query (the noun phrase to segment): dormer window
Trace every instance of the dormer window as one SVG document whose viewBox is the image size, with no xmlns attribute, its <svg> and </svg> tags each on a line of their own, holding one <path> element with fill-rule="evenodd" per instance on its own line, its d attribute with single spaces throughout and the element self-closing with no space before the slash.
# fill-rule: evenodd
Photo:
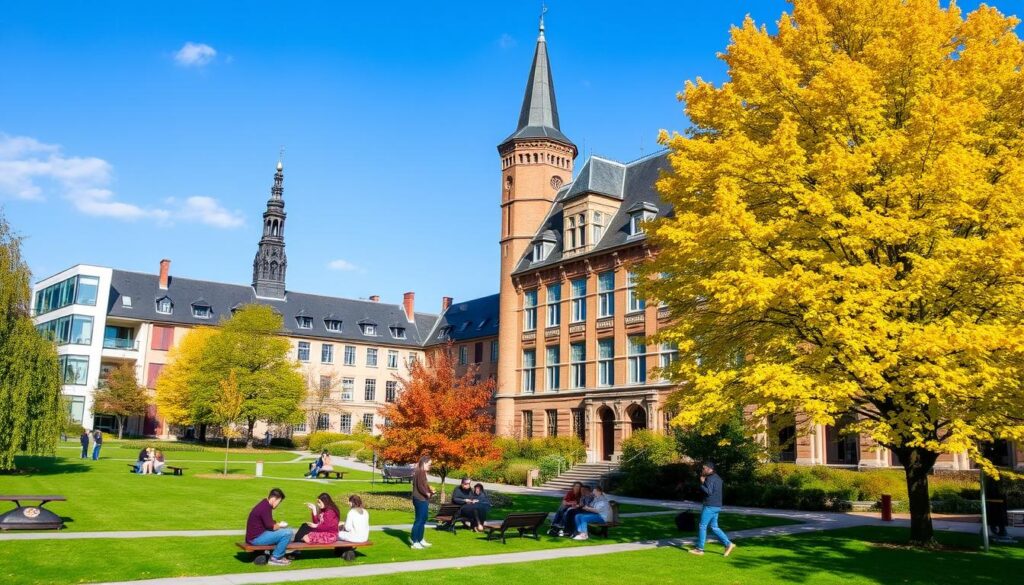
<svg viewBox="0 0 1024 585">
<path fill-rule="evenodd" d="M 632 236 L 643 234 L 642 222 L 654 220 L 658 211 L 657 207 L 648 202 L 641 202 L 631 207 L 626 211 L 630 214 L 629 231 L 629 235 Z"/>
<path fill-rule="evenodd" d="M 557 239 L 557 234 L 550 230 L 546 230 L 534 241 L 531 262 L 540 262 L 547 259 L 555 247 Z"/>
<path fill-rule="evenodd" d="M 605 228 L 605 221 L 607 216 L 603 213 L 599 211 L 593 211 L 593 217 L 592 230 L 593 236 L 591 241 L 595 245 L 601 241 Z"/>
<path fill-rule="evenodd" d="M 361 329 L 363 335 L 368 336 L 377 336 L 376 329 L 376 325 L 372 323 L 364 323 L 360 325 Z"/>
<path fill-rule="evenodd" d="M 406 329 L 403 327 L 391 326 L 390 330 L 392 337 L 396 339 L 406 339 Z"/>
<path fill-rule="evenodd" d="M 296 316 L 296 322 L 298 329 L 313 329 L 313 321 L 312 317 L 306 316 Z"/>
<path fill-rule="evenodd" d="M 439 330 L 438 335 L 438 340 L 445 340 L 449 339 L 451 331 L 451 326 L 444 326 Z"/>
<path fill-rule="evenodd" d="M 342 332 L 342 321 L 334 319 L 324 319 L 325 327 L 327 331 L 336 332 Z"/>
<path fill-rule="evenodd" d="M 122 306 L 125 308 L 131 308 L 132 306 L 132 298 L 129 296 L 122 296 L 121 298 L 122 302 Z"/>
<path fill-rule="evenodd" d="M 212 310 L 210 306 L 204 305 L 192 305 L 192 314 L 194 318 L 201 319 L 210 319 L 212 315 Z"/>
<path fill-rule="evenodd" d="M 173 303 L 169 297 L 162 297 L 156 301 L 156 311 L 161 314 L 172 314 L 173 310 Z"/>
</svg>

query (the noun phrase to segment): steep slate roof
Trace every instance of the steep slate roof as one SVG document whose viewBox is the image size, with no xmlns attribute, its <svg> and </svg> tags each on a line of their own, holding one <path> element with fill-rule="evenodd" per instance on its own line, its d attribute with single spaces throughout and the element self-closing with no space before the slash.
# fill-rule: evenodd
<svg viewBox="0 0 1024 585">
<path fill-rule="evenodd" d="M 598 157 L 592 156 L 585 163 L 562 201 L 566 201 L 591 192 L 622 200 L 627 166 L 625 164 Z"/>
<path fill-rule="evenodd" d="M 488 296 L 452 304 L 439 318 L 436 325 L 425 342 L 425 346 L 443 343 L 447 341 L 441 334 L 443 327 L 450 327 L 448 339 L 457 342 L 498 335 L 499 295 L 495 294 Z"/>
<path fill-rule="evenodd" d="M 572 256 L 574 260 L 603 252 L 631 242 L 642 240 L 646 237 L 642 234 L 629 236 L 629 209 L 645 202 L 655 206 L 658 210 L 657 217 L 666 217 L 671 211 L 671 206 L 661 200 L 654 185 L 662 170 L 669 168 L 668 151 L 663 151 L 620 166 L 623 170 L 620 208 L 607 225 L 601 240 L 588 253 Z M 563 203 L 592 189 L 589 185 L 596 185 L 596 192 L 606 195 L 614 195 L 605 191 L 613 191 L 615 175 L 613 171 L 619 163 L 593 157 L 586 162 L 575 180 L 561 189 L 547 217 L 539 227 L 534 242 L 542 232 L 553 231 L 557 237 L 555 248 L 544 261 L 531 262 L 532 250 L 528 249 L 512 274 L 518 274 L 535 269 L 556 264 L 562 260 Z M 582 177 L 587 186 L 577 186 Z"/>
<path fill-rule="evenodd" d="M 244 304 L 257 303 L 272 307 L 282 315 L 286 332 L 298 336 L 375 343 L 397 346 L 420 347 L 438 319 L 438 315 L 415 313 L 413 322 L 408 322 L 402 305 L 331 297 L 289 291 L 283 300 L 256 298 L 252 286 L 228 284 L 175 277 L 170 277 L 168 290 L 159 289 L 159 275 L 113 270 L 108 316 L 193 326 L 214 325 L 231 315 L 231 309 Z M 197 319 L 192 314 L 191 305 L 201 301 L 210 306 L 212 314 L 211 319 Z M 169 315 L 156 312 L 156 300 L 167 296 L 173 303 L 173 313 Z M 377 325 L 377 336 L 364 336 L 358 322 L 371 322 Z M 298 329 L 295 317 L 310 316 L 313 320 L 313 329 Z M 393 324 L 406 328 L 406 339 L 393 338 L 389 329 Z M 341 332 L 327 330 L 324 321 L 328 318 L 342 321 Z M 132 297 L 132 306 L 126 309 L 121 301 L 122 296 Z"/>
<path fill-rule="evenodd" d="M 538 39 L 516 131 L 502 142 L 502 146 L 511 141 L 520 139 L 547 138 L 574 147 L 573 143 L 561 132 L 560 127 L 552 75 L 544 35 L 543 21 L 541 21 Z"/>
</svg>

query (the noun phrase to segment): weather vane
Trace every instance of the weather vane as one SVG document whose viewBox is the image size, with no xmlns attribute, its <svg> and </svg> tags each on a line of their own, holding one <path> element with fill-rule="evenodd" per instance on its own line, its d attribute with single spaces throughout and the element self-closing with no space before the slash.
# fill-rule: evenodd
<svg viewBox="0 0 1024 585">
<path fill-rule="evenodd" d="M 542 32 L 544 28 L 543 18 L 544 16 L 548 10 L 545 3 L 542 0 L 542 5 L 540 17 L 540 28 Z"/>
</svg>

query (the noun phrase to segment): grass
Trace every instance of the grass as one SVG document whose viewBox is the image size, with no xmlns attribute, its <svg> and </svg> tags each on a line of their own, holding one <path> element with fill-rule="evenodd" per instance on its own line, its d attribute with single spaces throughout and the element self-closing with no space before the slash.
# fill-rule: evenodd
<svg viewBox="0 0 1024 585">
<path fill-rule="evenodd" d="M 574 585 L 604 585 L 628 580 L 631 585 L 696 582 L 706 585 L 726 584 L 877 585 L 885 584 L 924 585 L 967 583 L 974 585 L 1002 585 L 1017 581 L 1024 563 L 1024 546 L 993 548 L 990 554 L 978 552 L 978 536 L 965 534 L 940 533 L 938 539 L 948 546 L 963 547 L 963 551 L 927 551 L 885 545 L 904 542 L 907 536 L 906 529 L 862 527 L 792 536 L 742 540 L 734 556 L 721 558 L 717 545 L 708 547 L 709 554 L 697 558 L 673 547 L 588 557 L 410 573 L 399 573 L 381 577 L 317 580 L 317 585 L 428 585 L 457 582 L 466 583 L 553 583 L 570 576 Z"/>
<path fill-rule="evenodd" d="M 0 555 L 0 582 L 25 584 L 80 583 L 116 580 L 205 575 L 289 569 L 253 566 L 233 545 L 240 537 L 196 537 L 198 538 L 44 540 L 3 542 L 4 555 Z M 373 564 L 402 561 L 517 552 L 666 538 L 677 535 L 671 515 L 627 519 L 622 526 L 612 531 L 608 539 L 595 538 L 585 542 L 542 536 L 538 541 L 531 538 L 510 538 L 507 544 L 484 541 L 482 536 L 469 532 L 460 532 L 457 536 L 428 528 L 427 537 L 435 546 L 422 552 L 409 549 L 408 532 L 393 530 L 371 533 L 374 546 L 362 550 L 354 564 Z M 722 524 L 728 531 L 788 523 L 783 519 L 754 516 L 723 515 Z M 339 566 L 342 562 L 330 552 L 310 551 L 290 567 L 296 569 Z M 372 521 L 378 525 L 377 513 L 371 512 Z M 409 521 L 411 514 L 405 512 L 405 521 Z"/>
</svg>

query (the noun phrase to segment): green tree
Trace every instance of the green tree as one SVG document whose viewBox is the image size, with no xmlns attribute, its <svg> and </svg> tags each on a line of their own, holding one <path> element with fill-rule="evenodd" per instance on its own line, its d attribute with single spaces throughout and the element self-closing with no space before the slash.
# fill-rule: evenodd
<svg viewBox="0 0 1024 585">
<path fill-rule="evenodd" d="M 239 434 L 235 427 L 241 417 L 244 398 L 239 388 L 235 372 L 230 371 L 227 379 L 221 381 L 219 385 L 219 392 L 213 405 L 213 418 L 220 425 L 225 441 L 224 475 L 228 474 L 228 455 L 230 447 L 230 440 Z"/>
<path fill-rule="evenodd" d="M 290 359 L 291 343 L 281 335 L 284 320 L 269 306 L 253 304 L 242 307 L 230 318 L 224 321 L 217 333 L 208 340 L 200 367 L 194 379 L 199 388 L 215 388 L 233 372 L 243 399 L 241 416 L 246 423 L 246 445 L 252 447 L 254 425 L 260 420 L 270 423 L 299 423 L 304 416 L 301 407 L 306 395 L 305 382 L 294 361 Z"/>
<path fill-rule="evenodd" d="M 119 439 L 123 437 L 124 424 L 129 417 L 137 415 L 144 415 L 150 400 L 147 389 L 139 384 L 136 374 L 135 366 L 130 363 L 124 363 L 111 372 L 104 387 L 98 388 L 94 394 L 94 411 L 100 413 L 114 416 L 117 422 Z"/>
<path fill-rule="evenodd" d="M 219 390 L 219 385 L 208 376 L 202 375 L 203 361 L 209 339 L 218 334 L 218 330 L 210 327 L 199 327 L 188 332 L 177 345 L 170 350 L 168 363 L 157 380 L 155 402 L 160 413 L 170 423 L 181 425 L 198 425 L 200 429 L 200 440 L 205 439 L 205 426 L 213 422 L 213 398 Z"/>
<path fill-rule="evenodd" d="M 0 470 L 15 469 L 14 455 L 19 451 L 35 454 L 53 454 L 64 422 L 64 412 L 62 408 L 61 381 L 56 348 L 52 342 L 43 338 L 35 328 L 30 317 L 30 270 L 21 257 L 20 238 L 14 233 L 4 217 L 0 214 Z"/>
</svg>

